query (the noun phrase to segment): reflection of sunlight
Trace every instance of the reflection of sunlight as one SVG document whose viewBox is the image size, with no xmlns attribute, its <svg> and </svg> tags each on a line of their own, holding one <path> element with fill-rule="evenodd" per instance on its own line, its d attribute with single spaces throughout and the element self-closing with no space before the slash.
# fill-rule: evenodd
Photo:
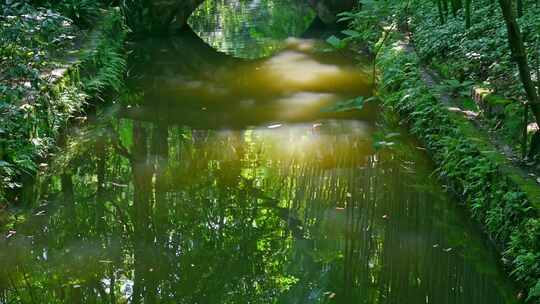
<svg viewBox="0 0 540 304">
<path fill-rule="evenodd" d="M 320 63 L 303 53 L 289 50 L 276 55 L 268 60 L 262 68 L 275 79 L 292 87 L 312 84 L 324 78 L 338 78 L 342 75 L 341 70 L 337 65 L 324 64 Z"/>
<path fill-rule="evenodd" d="M 242 159 L 256 161 L 257 166 L 267 167 L 271 164 L 280 164 L 286 166 L 292 163 L 304 166 L 311 166 L 323 169 L 331 169 L 358 166 L 363 166 L 368 156 L 374 153 L 372 145 L 371 126 L 364 122 L 356 120 L 322 120 L 317 122 L 289 124 L 277 122 L 242 131 L 226 130 L 219 131 L 200 144 L 198 154 L 199 160 L 203 162 L 214 159 L 226 160 L 230 161 L 238 157 Z"/>
<path fill-rule="evenodd" d="M 289 47 L 285 50 L 262 62 L 260 67 L 251 72 L 249 80 L 252 86 L 264 84 L 268 89 L 280 91 L 291 91 L 336 92 L 353 92 L 356 94 L 361 94 L 369 91 L 369 79 L 362 71 L 352 65 L 344 65 L 339 63 L 334 59 L 327 57 L 324 61 L 319 58 L 321 54 L 314 53 L 313 49 L 316 42 L 309 40 L 293 39 L 289 39 Z"/>
<path fill-rule="evenodd" d="M 335 98 L 333 94 L 323 93 L 304 92 L 300 92 L 280 99 L 276 102 L 284 106 L 308 106 L 325 104 Z"/>
<path fill-rule="evenodd" d="M 366 156 L 373 154 L 369 125 L 361 121 L 353 120 L 324 120 L 316 123 L 294 124 L 283 124 L 277 123 L 258 127 L 244 132 L 240 139 L 232 131 L 220 131 L 214 142 L 208 142 L 208 149 L 216 149 L 215 144 L 221 145 L 225 143 L 236 146 L 235 151 L 253 151 L 256 155 L 252 155 L 247 159 L 260 159 L 263 163 L 276 161 L 284 163 L 297 162 L 314 165 L 326 169 L 347 166 L 362 165 Z M 219 151 L 226 151 L 231 148 L 221 147 Z"/>
<path fill-rule="evenodd" d="M 253 136 L 264 152 L 265 158 L 275 160 L 281 160 L 287 162 L 293 160 L 316 164 L 326 169 L 333 168 L 343 165 L 348 166 L 362 163 L 365 156 L 373 153 L 369 128 L 366 123 L 355 120 L 338 121 L 334 120 L 326 120 L 316 123 L 285 125 L 279 128 L 271 129 L 264 127 L 258 128 L 254 130 Z"/>
<path fill-rule="evenodd" d="M 291 37 L 286 40 L 286 44 L 289 49 L 293 48 L 296 49 L 300 51 L 312 51 L 314 48 L 316 44 L 316 40 L 308 39 L 300 39 L 295 37 Z"/>
<path fill-rule="evenodd" d="M 307 114 L 317 115 L 322 107 L 329 105 L 331 102 L 336 101 L 336 95 L 327 93 L 300 92 L 277 100 L 276 103 L 280 108 L 279 113 L 279 117 L 284 120 L 293 119 L 305 116 Z"/>
</svg>

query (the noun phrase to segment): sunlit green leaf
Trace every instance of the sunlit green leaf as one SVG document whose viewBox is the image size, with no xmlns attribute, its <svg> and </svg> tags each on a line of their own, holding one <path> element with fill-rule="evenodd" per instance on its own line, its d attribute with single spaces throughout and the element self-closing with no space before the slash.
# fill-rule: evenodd
<svg viewBox="0 0 540 304">
<path fill-rule="evenodd" d="M 361 35 L 362 34 L 357 31 L 353 30 L 345 30 L 341 32 L 346 35 L 354 38 L 355 37 L 360 37 Z"/>
<path fill-rule="evenodd" d="M 337 49 L 341 49 L 345 47 L 346 46 L 346 42 L 333 35 L 334 36 L 331 36 L 325 41 L 333 47 Z"/>
</svg>

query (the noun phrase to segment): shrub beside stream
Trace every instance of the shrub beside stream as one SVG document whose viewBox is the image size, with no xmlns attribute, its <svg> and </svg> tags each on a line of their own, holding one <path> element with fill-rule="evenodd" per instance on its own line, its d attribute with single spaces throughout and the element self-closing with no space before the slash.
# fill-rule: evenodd
<svg viewBox="0 0 540 304">
<path fill-rule="evenodd" d="M 437 173 L 452 186 L 453 190 L 463 198 L 464 205 L 469 209 L 473 217 L 477 219 L 491 238 L 501 250 L 503 262 L 510 272 L 511 276 L 528 290 L 520 295 L 533 303 L 540 298 L 540 222 L 538 206 L 534 205 L 523 190 L 524 185 L 516 184 L 503 168 L 502 160 L 494 156 L 499 152 L 486 150 L 489 145 L 486 140 L 477 136 L 472 125 L 461 115 L 450 111 L 444 107 L 421 77 L 421 62 L 415 53 L 410 53 L 392 44 L 384 50 L 379 63 L 382 73 L 382 92 L 386 105 L 402 115 L 410 126 L 411 131 L 421 139 L 431 153 L 438 166 Z"/>
<path fill-rule="evenodd" d="M 2 122 L 0 126 L 0 206 L 15 205 L 20 201 L 31 198 L 33 190 L 29 187 L 41 161 L 46 158 L 55 146 L 59 135 L 71 120 L 83 111 L 85 105 L 112 89 L 119 89 L 125 69 L 123 47 L 126 31 L 120 12 L 115 10 L 102 11 L 94 29 L 86 31 L 79 29 L 72 20 L 50 9 L 41 8 L 37 9 L 28 5 L 4 5 L 0 19 L 0 115 Z"/>
</svg>

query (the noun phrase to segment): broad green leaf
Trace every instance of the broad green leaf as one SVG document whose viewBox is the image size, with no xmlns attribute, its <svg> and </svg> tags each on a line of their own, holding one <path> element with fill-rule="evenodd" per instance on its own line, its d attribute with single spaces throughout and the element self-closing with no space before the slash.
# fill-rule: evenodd
<svg viewBox="0 0 540 304">
<path fill-rule="evenodd" d="M 357 31 L 353 30 L 346 30 L 342 31 L 342 33 L 348 36 L 353 37 L 357 37 L 361 36 L 361 33 Z"/>
<path fill-rule="evenodd" d="M 540 297 L 540 279 L 539 279 L 536 284 L 535 286 L 530 289 L 529 295 L 527 299 L 527 301 L 531 300 L 536 297 Z"/>
<path fill-rule="evenodd" d="M 333 35 L 332 35 L 325 41 L 333 47 L 337 49 L 341 49 L 345 47 L 346 45 L 344 41 Z"/>
</svg>

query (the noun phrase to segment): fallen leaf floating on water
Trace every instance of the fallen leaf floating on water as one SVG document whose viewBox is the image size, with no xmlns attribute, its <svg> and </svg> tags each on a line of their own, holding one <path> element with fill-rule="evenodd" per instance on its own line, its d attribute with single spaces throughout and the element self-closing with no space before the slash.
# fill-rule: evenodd
<svg viewBox="0 0 540 304">
<path fill-rule="evenodd" d="M 11 230 L 11 232 L 10 230 L 6 236 L 6 239 L 8 239 L 15 235 L 16 233 L 16 231 Z"/>
<path fill-rule="evenodd" d="M 393 132 L 388 134 L 384 137 L 389 138 L 395 138 L 400 136 L 401 134 L 397 132 Z"/>
<path fill-rule="evenodd" d="M 129 186 L 125 184 L 114 183 L 116 182 L 111 182 L 110 184 L 115 187 L 118 187 L 125 188 Z"/>
<path fill-rule="evenodd" d="M 326 295 L 327 295 L 329 299 L 331 299 L 335 297 L 337 295 L 333 292 L 328 292 L 328 291 L 323 294 Z"/>
<path fill-rule="evenodd" d="M 109 264 L 114 263 L 110 260 L 101 260 L 98 262 L 105 264 Z"/>
<path fill-rule="evenodd" d="M 85 116 L 79 116 L 81 117 L 76 117 L 75 120 L 76 120 L 80 123 L 84 123 L 86 122 L 88 118 Z"/>
</svg>

